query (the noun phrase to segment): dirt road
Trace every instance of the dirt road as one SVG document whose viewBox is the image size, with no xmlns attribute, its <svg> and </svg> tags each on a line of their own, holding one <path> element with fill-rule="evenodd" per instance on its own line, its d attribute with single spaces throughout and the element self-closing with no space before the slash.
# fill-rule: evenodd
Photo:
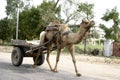
<svg viewBox="0 0 120 80">
<path fill-rule="evenodd" d="M 69 56 L 62 55 L 59 62 L 58 68 L 59 72 L 57 73 L 55 73 L 51 72 L 45 60 L 45 63 L 43 65 L 35 68 L 31 68 L 33 67 L 31 66 L 33 63 L 32 58 L 24 58 L 23 64 L 19 67 L 14 67 L 11 63 L 11 58 L 10 53 L 4 53 L 0 52 L 0 80 L 120 80 L 120 64 L 114 64 L 116 65 L 108 64 L 104 64 L 92 63 L 80 61 L 77 61 L 77 64 L 78 68 L 82 75 L 81 77 L 77 77 L 75 76 L 74 67 L 71 58 L 71 56 L 67 55 Z M 50 59 L 52 64 L 53 66 L 55 61 L 55 57 L 53 54 Z"/>
</svg>

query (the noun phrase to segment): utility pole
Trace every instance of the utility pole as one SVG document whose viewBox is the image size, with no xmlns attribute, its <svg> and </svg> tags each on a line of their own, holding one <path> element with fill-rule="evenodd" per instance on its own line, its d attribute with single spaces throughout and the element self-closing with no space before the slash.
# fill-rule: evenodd
<svg viewBox="0 0 120 80">
<path fill-rule="evenodd" d="M 19 3 L 17 6 L 17 18 L 16 31 L 16 40 L 18 40 L 18 35 L 19 23 Z"/>
</svg>

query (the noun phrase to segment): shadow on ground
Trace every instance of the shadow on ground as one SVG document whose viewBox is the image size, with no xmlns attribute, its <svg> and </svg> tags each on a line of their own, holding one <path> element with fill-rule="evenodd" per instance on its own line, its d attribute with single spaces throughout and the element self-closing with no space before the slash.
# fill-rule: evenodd
<svg viewBox="0 0 120 80">
<path fill-rule="evenodd" d="M 0 75 L 2 75 L 0 78 L 0 80 L 17 80 L 15 79 L 20 80 L 39 80 L 37 79 L 44 80 L 103 80 L 98 78 L 97 78 L 84 75 L 83 75 L 80 77 L 76 77 L 75 74 L 71 73 L 66 71 L 60 70 L 60 72 L 56 73 L 51 72 L 50 70 L 43 65 L 35 68 L 34 67 L 33 69 L 31 64 L 24 64 L 19 67 L 17 67 L 13 66 L 10 62 L 0 61 Z"/>
</svg>

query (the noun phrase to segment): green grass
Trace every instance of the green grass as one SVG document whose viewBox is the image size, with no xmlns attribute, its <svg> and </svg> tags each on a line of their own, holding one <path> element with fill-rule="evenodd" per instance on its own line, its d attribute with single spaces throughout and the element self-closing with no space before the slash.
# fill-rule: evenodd
<svg viewBox="0 0 120 80">
<path fill-rule="evenodd" d="M 91 52 L 95 49 L 98 49 L 99 51 L 103 51 L 103 45 L 90 45 L 90 44 L 86 46 L 86 50 L 87 54 L 91 54 L 89 53 Z M 78 44 L 76 45 L 75 46 L 75 52 L 81 54 L 85 53 L 84 52 L 84 44 Z M 62 52 L 64 53 L 68 53 L 68 49 L 66 48 L 64 48 Z"/>
<path fill-rule="evenodd" d="M 86 51 L 88 54 L 94 50 L 94 49 L 98 49 L 99 51 L 103 51 L 103 45 L 92 45 L 88 44 L 87 46 L 86 44 Z M 77 53 L 84 53 L 84 44 L 80 44 L 76 45 L 75 49 Z"/>
<path fill-rule="evenodd" d="M 103 50 L 103 45 L 86 45 L 87 50 L 92 49 L 92 50 L 95 49 Z M 79 44 L 75 46 L 78 47 L 80 49 L 84 50 L 84 44 Z"/>
</svg>

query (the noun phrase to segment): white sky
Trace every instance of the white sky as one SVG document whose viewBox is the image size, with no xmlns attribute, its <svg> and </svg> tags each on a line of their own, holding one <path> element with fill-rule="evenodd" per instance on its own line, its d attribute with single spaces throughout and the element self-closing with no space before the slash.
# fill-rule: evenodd
<svg viewBox="0 0 120 80">
<path fill-rule="evenodd" d="M 119 5 L 120 1 L 120 0 L 74 0 L 77 1 L 86 2 L 90 3 L 94 3 L 95 7 L 94 5 L 95 20 L 97 24 L 101 23 L 101 22 L 105 23 L 100 19 L 106 11 L 106 9 L 111 9 L 115 7 L 116 6 L 120 14 L 120 3 Z M 0 0 L 0 19 L 1 19 L 5 17 L 6 17 L 5 8 L 6 4 L 6 0 Z M 43 1 L 41 0 L 33 0 L 33 3 L 31 4 L 38 5 Z M 60 0 L 62 1 L 64 0 Z"/>
<path fill-rule="evenodd" d="M 0 0 L 0 19 L 4 18 L 6 16 L 5 9 L 6 4 L 6 0 Z"/>
</svg>

